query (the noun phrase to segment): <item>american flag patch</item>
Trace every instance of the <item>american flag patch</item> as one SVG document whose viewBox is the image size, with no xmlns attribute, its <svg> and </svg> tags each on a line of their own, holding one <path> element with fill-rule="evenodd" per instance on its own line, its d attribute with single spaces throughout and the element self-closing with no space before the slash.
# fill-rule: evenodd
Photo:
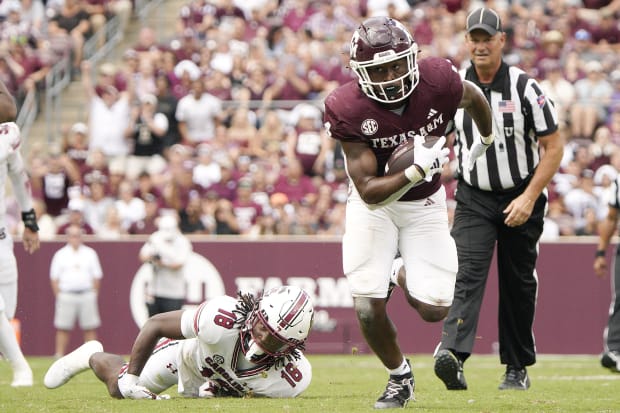
<svg viewBox="0 0 620 413">
<path fill-rule="evenodd" d="M 545 95 L 539 95 L 537 98 L 537 103 L 540 108 L 541 108 L 545 105 L 546 101 Z"/>
<path fill-rule="evenodd" d="M 501 113 L 514 113 L 515 111 L 515 105 L 513 101 L 511 100 L 502 100 L 504 101 L 499 101 L 498 106 L 500 114 Z"/>
</svg>

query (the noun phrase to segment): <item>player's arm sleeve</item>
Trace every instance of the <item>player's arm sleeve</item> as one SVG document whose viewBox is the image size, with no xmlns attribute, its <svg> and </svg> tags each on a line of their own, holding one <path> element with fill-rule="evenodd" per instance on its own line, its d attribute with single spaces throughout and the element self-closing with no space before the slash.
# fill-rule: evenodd
<svg viewBox="0 0 620 413">
<path fill-rule="evenodd" d="M 194 309 L 186 310 L 183 312 L 181 320 L 181 329 L 182 335 L 186 338 L 193 338 L 197 337 L 198 327 L 200 316 L 206 305 L 206 301 L 198 307 Z"/>
<path fill-rule="evenodd" d="M 303 393 L 309 386 L 311 382 L 312 378 L 312 368 L 310 363 L 308 359 L 302 354 L 301 359 L 297 361 L 297 368 L 301 374 L 301 379 L 297 382 L 295 387 L 293 387 L 292 394 L 290 397 L 296 397 Z"/>
<path fill-rule="evenodd" d="M 312 370 L 311 365 L 307 358 L 302 355 L 300 359 L 293 362 L 288 362 L 280 369 L 276 372 L 278 377 L 266 391 L 262 396 L 273 398 L 293 398 L 298 396 L 304 392 L 310 385 L 312 378 Z"/>
<path fill-rule="evenodd" d="M 184 337 L 189 338 L 198 337 L 200 341 L 210 344 L 218 343 L 225 331 L 234 329 L 236 318 L 234 311 L 237 302 L 234 298 L 227 296 L 220 296 L 204 302 L 196 308 L 191 310 L 187 310 L 183 312 L 181 322 L 181 331 Z"/>
<path fill-rule="evenodd" d="M 8 157 L 8 172 L 12 185 L 14 195 L 22 211 L 30 211 L 33 207 L 30 183 L 29 178 L 26 171 L 24 162 L 19 150 L 19 145 L 18 143 Z"/>
</svg>

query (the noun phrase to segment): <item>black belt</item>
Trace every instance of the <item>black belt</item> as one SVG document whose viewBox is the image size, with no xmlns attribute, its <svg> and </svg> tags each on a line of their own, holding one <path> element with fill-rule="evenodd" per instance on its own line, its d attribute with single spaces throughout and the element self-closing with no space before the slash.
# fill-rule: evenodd
<svg viewBox="0 0 620 413">
<path fill-rule="evenodd" d="M 81 290 L 77 290 L 63 291 L 63 293 L 72 294 L 82 294 L 94 291 L 91 289 L 83 289 Z"/>
</svg>

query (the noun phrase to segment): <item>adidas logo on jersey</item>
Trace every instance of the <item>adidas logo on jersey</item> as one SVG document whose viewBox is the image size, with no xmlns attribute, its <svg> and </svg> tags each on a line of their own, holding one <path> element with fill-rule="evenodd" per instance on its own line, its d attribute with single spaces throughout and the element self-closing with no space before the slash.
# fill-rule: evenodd
<svg viewBox="0 0 620 413">
<path fill-rule="evenodd" d="M 429 113 L 427 115 L 427 119 L 429 119 L 435 116 L 438 112 L 434 109 L 431 108 L 429 111 Z"/>
<path fill-rule="evenodd" d="M 435 203 L 435 201 L 433 199 L 429 198 L 427 198 L 423 206 L 427 206 L 434 205 Z"/>
</svg>

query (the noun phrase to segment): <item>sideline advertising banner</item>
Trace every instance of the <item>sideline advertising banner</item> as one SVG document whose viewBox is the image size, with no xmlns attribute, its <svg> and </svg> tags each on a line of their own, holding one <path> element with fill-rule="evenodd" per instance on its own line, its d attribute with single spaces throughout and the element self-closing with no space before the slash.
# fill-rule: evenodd
<svg viewBox="0 0 620 413">
<path fill-rule="evenodd" d="M 220 294 L 236 295 L 236 291 L 253 292 L 283 284 L 293 284 L 304 288 L 313 299 L 316 310 L 315 323 L 307 345 L 308 353 L 370 353 L 359 331 L 346 279 L 342 274 L 341 245 L 338 240 L 276 238 L 267 240 L 248 240 L 240 238 L 192 238 L 194 254 L 185 271 L 186 306 L 193 306 Z M 542 354 L 597 354 L 601 352 L 611 293 L 609 279 L 601 280 L 594 276 L 592 266 L 595 246 L 591 244 L 552 243 L 541 244 L 538 268 L 539 288 L 538 305 L 534 328 L 538 352 Z M 99 298 L 102 326 L 97 332 L 107 351 L 128 354 L 140 327 L 147 317 L 146 304 L 152 270 L 148 264 L 140 264 L 137 253 L 145 240 L 117 241 L 97 241 L 86 238 L 84 242 L 98 252 L 104 273 Z M 22 347 L 26 355 L 52 355 L 54 351 L 54 298 L 50 287 L 49 270 L 52 255 L 65 242 L 46 242 L 34 256 L 27 255 L 16 240 L 15 247 L 19 271 L 19 297 L 16 317 L 20 320 Z M 399 340 L 405 353 L 432 353 L 441 336 L 441 323 L 425 323 L 407 303 L 397 288 L 388 305 L 388 311 L 398 330 Z M 497 352 L 497 274 L 493 264 L 480 317 L 475 352 L 482 354 Z M 69 348 L 73 349 L 83 341 L 76 325 Z"/>
</svg>

